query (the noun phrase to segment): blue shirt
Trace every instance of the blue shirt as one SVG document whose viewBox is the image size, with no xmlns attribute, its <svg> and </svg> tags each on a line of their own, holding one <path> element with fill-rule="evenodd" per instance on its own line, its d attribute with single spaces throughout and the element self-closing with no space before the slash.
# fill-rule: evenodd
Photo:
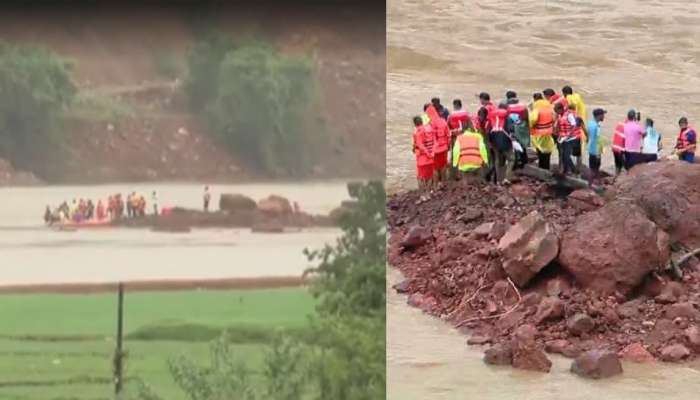
<svg viewBox="0 0 700 400">
<path fill-rule="evenodd" d="M 589 154 L 597 156 L 600 155 L 598 141 L 599 143 L 600 129 L 600 123 L 594 119 L 590 119 L 587 125 L 588 137 L 588 150 Z"/>
</svg>

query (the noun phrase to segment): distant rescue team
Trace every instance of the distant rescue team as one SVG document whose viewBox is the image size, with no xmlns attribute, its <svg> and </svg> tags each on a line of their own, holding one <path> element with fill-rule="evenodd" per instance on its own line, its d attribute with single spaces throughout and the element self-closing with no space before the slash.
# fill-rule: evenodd
<svg viewBox="0 0 700 400">
<path fill-rule="evenodd" d="M 443 185 L 450 178 L 467 182 L 490 182 L 507 185 L 511 182 L 514 169 L 521 168 L 529 162 L 527 149 L 533 149 L 537 157 L 537 166 L 542 169 L 551 170 L 551 155 L 556 148 L 559 158 L 559 175 L 581 175 L 583 152 L 588 154 L 589 186 L 598 178 L 604 146 L 600 128 L 608 111 L 601 108 L 594 109 L 589 120 L 583 97 L 569 86 L 564 86 L 560 95 L 550 88 L 533 94 L 531 104 L 522 104 L 514 91 L 506 92 L 505 99 L 495 106 L 489 94 L 484 92 L 479 95 L 479 107 L 474 115 L 465 110 L 461 99 L 454 99 L 452 112 L 442 105 L 439 98 L 434 98 L 423 106 L 424 113 L 413 118 L 414 129 L 412 150 L 415 155 L 418 183 L 422 192 L 421 201 L 427 200 L 434 189 Z M 654 126 L 654 121 L 648 118 L 642 126 L 640 113 L 630 109 L 625 120 L 618 123 L 612 136 L 611 146 L 617 175 L 641 163 L 656 161 L 662 148 L 661 136 Z M 689 125 L 687 118 L 683 117 L 677 122 L 680 129 L 672 156 L 690 163 L 694 162 L 697 137 L 696 130 Z"/>
</svg>

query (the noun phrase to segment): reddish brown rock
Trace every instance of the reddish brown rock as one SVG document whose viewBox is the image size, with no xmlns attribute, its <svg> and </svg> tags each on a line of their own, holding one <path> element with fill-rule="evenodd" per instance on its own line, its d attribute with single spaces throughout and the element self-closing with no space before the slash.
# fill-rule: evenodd
<svg viewBox="0 0 700 400">
<path fill-rule="evenodd" d="M 226 212 L 250 212 L 254 211 L 257 207 L 257 203 L 252 199 L 246 196 L 239 194 L 221 194 L 219 201 L 219 209 Z"/>
<path fill-rule="evenodd" d="M 575 335 L 579 335 L 590 332 L 595 326 L 594 320 L 588 315 L 584 313 L 578 313 L 570 317 L 567 321 L 567 327 L 570 332 Z"/>
<path fill-rule="evenodd" d="M 542 296 L 537 292 L 530 292 L 522 297 L 522 299 L 521 303 L 524 308 L 531 307 L 535 307 L 539 305 L 542 299 Z"/>
<path fill-rule="evenodd" d="M 656 301 L 660 303 L 665 304 L 673 303 L 677 302 L 682 295 L 685 294 L 685 288 L 681 283 L 672 281 L 670 282 L 662 283 L 660 292 L 655 298 Z"/>
<path fill-rule="evenodd" d="M 510 187 L 510 191 L 511 195 L 521 202 L 526 201 L 531 201 L 536 197 L 536 193 L 527 185 L 521 184 L 515 184 Z"/>
<path fill-rule="evenodd" d="M 392 286 L 396 290 L 396 292 L 401 294 L 408 293 L 410 288 L 411 282 L 410 280 L 406 279 Z"/>
<path fill-rule="evenodd" d="M 443 263 L 460 258 L 470 252 L 479 247 L 479 243 L 463 237 L 454 237 L 447 240 L 442 247 L 442 250 L 440 254 L 440 262 Z"/>
<path fill-rule="evenodd" d="M 512 366 L 517 369 L 544 372 L 549 372 L 551 368 L 552 363 L 543 351 L 533 346 L 518 348 L 513 350 Z"/>
<path fill-rule="evenodd" d="M 484 361 L 486 364 L 497 365 L 511 365 L 513 358 L 512 350 L 509 346 L 501 344 L 497 344 L 492 347 L 488 349 L 484 352 Z"/>
<path fill-rule="evenodd" d="M 432 239 L 432 236 L 428 230 L 420 226 L 413 226 L 409 228 L 409 229 L 400 246 L 406 249 L 414 249 L 421 246 L 431 239 Z"/>
<path fill-rule="evenodd" d="M 683 302 L 681 303 L 677 303 L 666 306 L 664 311 L 666 317 L 670 319 L 683 318 L 690 320 L 700 319 L 700 312 L 691 303 L 687 302 Z"/>
<path fill-rule="evenodd" d="M 620 177 L 615 183 L 615 187 L 618 197 L 629 198 L 645 211 L 649 218 L 670 235 L 671 241 L 680 243 L 689 249 L 700 247 L 700 215 L 700 164 L 691 164 L 675 161 L 663 161 L 656 163 L 647 163 L 634 168 L 630 173 Z"/>
<path fill-rule="evenodd" d="M 623 293 L 627 293 L 640 284 L 644 277 L 660 265 L 665 265 L 668 260 L 669 249 L 668 236 L 646 217 L 642 209 L 630 203 L 615 201 L 599 209 L 589 213 L 564 233 L 561 243 L 561 251 L 558 258 L 560 265 L 570 272 L 579 284 L 602 293 L 613 293 L 617 290 Z"/>
<path fill-rule="evenodd" d="M 605 350 L 591 350 L 582 354 L 574 360 L 571 366 L 571 372 L 584 378 L 599 379 L 611 377 L 623 373 L 621 362 L 616 354 Z"/>
<path fill-rule="evenodd" d="M 567 340 L 561 339 L 551 340 L 545 343 L 545 351 L 549 353 L 563 354 L 565 350 L 570 344 Z"/>
<path fill-rule="evenodd" d="M 559 277 L 551 280 L 547 282 L 547 294 L 550 296 L 558 296 L 563 294 L 567 294 L 570 290 L 572 286 L 563 278 Z"/>
<path fill-rule="evenodd" d="M 636 300 L 631 300 L 620 305 L 617 308 L 618 315 L 624 318 L 633 318 L 639 315 L 639 308 L 642 304 L 640 299 L 634 299 Z"/>
<path fill-rule="evenodd" d="M 293 209 L 291 204 L 289 200 L 281 196 L 275 195 L 271 195 L 266 198 L 260 200 L 257 204 L 257 208 L 262 212 L 275 215 L 288 215 L 293 213 Z"/>
<path fill-rule="evenodd" d="M 545 321 L 550 320 L 554 320 L 561 319 L 564 315 L 564 303 L 559 298 L 550 296 L 543 299 L 540 303 L 537 309 L 535 317 L 536 324 L 540 324 Z"/>
<path fill-rule="evenodd" d="M 436 300 L 432 296 L 426 295 L 419 293 L 414 293 L 408 297 L 407 302 L 409 305 L 420 309 L 426 312 L 430 313 L 434 311 L 437 304 Z"/>
<path fill-rule="evenodd" d="M 645 363 L 654 362 L 655 359 L 642 344 L 637 342 L 638 343 L 632 343 L 628 345 L 620 351 L 619 356 L 624 360 L 637 363 Z"/>
<path fill-rule="evenodd" d="M 689 350 L 684 345 L 680 344 L 674 344 L 664 347 L 661 351 L 661 360 L 669 362 L 677 362 L 682 360 L 687 357 L 691 354 Z"/>
<path fill-rule="evenodd" d="M 493 221 L 488 223 L 484 223 L 478 226 L 471 231 L 471 236 L 472 234 L 474 238 L 479 239 L 486 238 L 490 235 L 494 225 Z"/>
<path fill-rule="evenodd" d="M 696 352 L 700 352 L 700 328 L 696 325 L 688 327 L 684 332 L 684 335 L 686 339 L 689 348 Z"/>
<path fill-rule="evenodd" d="M 503 256 L 503 269 L 516 285 L 523 287 L 543 268 L 557 256 L 559 249 L 559 240 L 551 227 L 538 212 L 533 211 L 509 229 L 499 242 L 498 248 Z"/>
<path fill-rule="evenodd" d="M 581 211 L 592 211 L 598 209 L 604 205 L 604 200 L 592 190 L 588 189 L 579 189 L 571 193 L 567 198 L 567 203 L 573 207 Z"/>
<path fill-rule="evenodd" d="M 509 228 L 510 226 L 504 222 L 498 221 L 499 222 L 495 222 L 489 235 L 489 239 L 494 240 L 500 240 L 505 234 Z"/>
<path fill-rule="evenodd" d="M 475 336 L 471 336 L 467 341 L 467 345 L 483 345 L 488 343 L 492 340 L 489 337 L 485 336 L 477 335 L 473 335 Z"/>
<path fill-rule="evenodd" d="M 525 324 L 518 327 L 513 333 L 511 338 L 512 346 L 513 348 L 517 348 L 526 347 L 534 345 L 536 336 L 537 334 L 537 330 L 535 326 L 531 324 Z"/>
<path fill-rule="evenodd" d="M 479 210 L 475 209 L 469 209 L 457 217 L 457 221 L 465 223 L 469 223 L 480 219 L 483 217 L 483 212 Z"/>
</svg>

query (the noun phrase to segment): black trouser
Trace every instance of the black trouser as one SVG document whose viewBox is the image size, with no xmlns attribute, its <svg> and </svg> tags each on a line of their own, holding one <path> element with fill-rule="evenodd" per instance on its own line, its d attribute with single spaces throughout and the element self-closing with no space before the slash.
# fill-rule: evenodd
<svg viewBox="0 0 700 400">
<path fill-rule="evenodd" d="M 538 148 L 536 151 L 538 159 L 538 167 L 542 169 L 549 170 L 550 170 L 550 167 L 551 153 L 545 153 L 541 152 Z"/>
<path fill-rule="evenodd" d="M 589 153 L 589 167 L 590 173 L 588 179 L 589 185 L 598 177 L 601 165 L 601 157 L 598 155 L 594 155 Z"/>
<path fill-rule="evenodd" d="M 655 153 L 653 154 L 642 153 L 643 162 L 646 163 L 650 162 L 654 162 L 658 160 L 658 154 Z"/>
<path fill-rule="evenodd" d="M 626 152 L 625 157 L 625 166 L 627 170 L 629 170 L 639 163 L 643 163 L 645 159 L 644 154 L 635 152 Z"/>
<path fill-rule="evenodd" d="M 620 152 L 613 152 L 616 171 L 617 173 L 621 172 L 622 169 L 625 164 L 625 155 L 623 151 L 618 151 Z"/>
<path fill-rule="evenodd" d="M 563 169 L 563 173 L 566 174 L 569 172 L 575 172 L 576 170 L 575 166 L 572 160 L 572 155 L 576 141 L 574 140 L 568 140 L 570 141 L 565 141 L 560 145 L 561 151 L 561 157 Z"/>
</svg>

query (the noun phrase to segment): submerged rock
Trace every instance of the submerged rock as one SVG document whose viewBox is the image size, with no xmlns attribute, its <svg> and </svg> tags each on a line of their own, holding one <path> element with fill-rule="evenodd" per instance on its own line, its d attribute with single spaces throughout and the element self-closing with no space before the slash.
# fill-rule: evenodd
<svg viewBox="0 0 700 400">
<path fill-rule="evenodd" d="M 603 350 L 591 350 L 582 354 L 574 360 L 571 366 L 571 372 L 584 378 L 599 379 L 611 377 L 623 373 L 622 366 L 618 356 L 614 353 Z"/>
</svg>

